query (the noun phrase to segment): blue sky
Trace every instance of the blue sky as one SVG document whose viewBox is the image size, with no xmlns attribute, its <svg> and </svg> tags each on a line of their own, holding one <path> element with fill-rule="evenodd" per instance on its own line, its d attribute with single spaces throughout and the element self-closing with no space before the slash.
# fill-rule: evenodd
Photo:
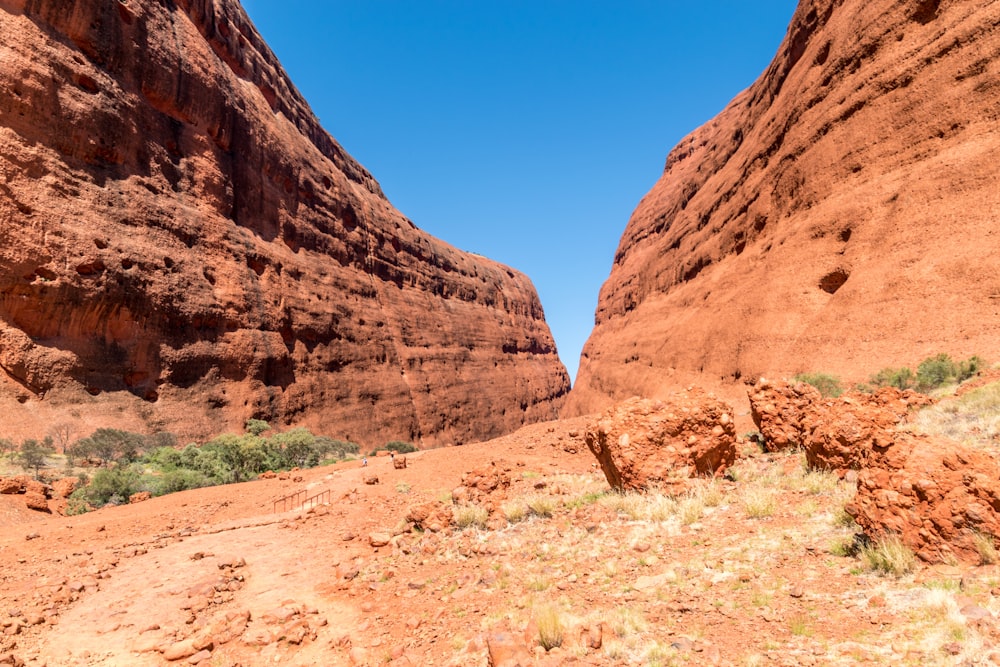
<svg viewBox="0 0 1000 667">
<path fill-rule="evenodd" d="M 394 206 L 429 233 L 461 249 L 481 254 L 525 272 L 536 285 L 562 360 L 574 378 L 583 344 L 592 330 L 599 289 L 609 273 L 618 241 L 635 206 L 661 175 L 667 153 L 685 135 L 717 114 L 735 94 L 750 85 L 771 62 L 797 4 L 796 0 L 606 1 L 582 0 L 242 0 L 245 9 L 327 131 L 373 174 Z"/>
</svg>

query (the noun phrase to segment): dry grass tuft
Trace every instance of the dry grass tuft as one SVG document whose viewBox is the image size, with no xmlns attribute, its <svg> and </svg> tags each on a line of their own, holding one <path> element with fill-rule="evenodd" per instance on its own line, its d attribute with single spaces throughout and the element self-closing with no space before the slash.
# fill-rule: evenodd
<svg viewBox="0 0 1000 667">
<path fill-rule="evenodd" d="M 1000 444 L 1000 381 L 976 389 L 956 398 L 943 400 L 939 403 L 921 410 L 912 420 L 912 427 L 919 432 L 954 439 L 971 446 L 988 447 Z"/>
<path fill-rule="evenodd" d="M 562 615 L 556 607 L 551 605 L 547 605 L 540 608 L 536 611 L 535 619 L 538 630 L 538 640 L 540 645 L 548 651 L 554 648 L 562 646 L 564 639 L 564 624 Z"/>
<path fill-rule="evenodd" d="M 453 512 L 454 520 L 455 525 L 460 529 L 464 529 L 473 527 L 482 529 L 486 527 L 488 516 L 488 510 L 480 506 L 474 505 L 456 507 Z"/>
<path fill-rule="evenodd" d="M 890 534 L 880 538 L 860 550 L 860 556 L 870 570 L 883 574 L 892 575 L 898 577 L 910 573 L 915 566 L 916 558 L 912 550 L 904 544 L 899 536 Z"/>
<path fill-rule="evenodd" d="M 744 490 L 742 496 L 742 502 L 743 508 L 748 518 L 757 519 L 767 518 L 773 515 L 777 507 L 777 499 L 775 491 L 769 488 L 758 485 L 751 485 Z"/>
<path fill-rule="evenodd" d="M 974 536 L 974 543 L 982 565 L 991 565 L 997 563 L 998 559 L 998 554 L 994 537 L 988 534 L 980 532 L 976 532 Z"/>
</svg>

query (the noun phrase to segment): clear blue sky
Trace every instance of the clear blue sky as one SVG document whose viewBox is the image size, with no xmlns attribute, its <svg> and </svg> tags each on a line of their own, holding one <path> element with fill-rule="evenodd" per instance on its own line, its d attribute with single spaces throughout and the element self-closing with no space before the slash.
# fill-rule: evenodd
<svg viewBox="0 0 1000 667">
<path fill-rule="evenodd" d="M 660 176 L 668 152 L 685 135 L 717 114 L 735 94 L 750 85 L 771 62 L 797 4 L 796 0 L 702 0 L 697 2 L 668 0 L 242 0 L 245 9 L 329 133 L 373 174 L 394 206 L 429 233 L 461 249 L 481 254 L 525 272 L 536 285 L 562 360 L 574 378 L 583 345 L 592 328 L 599 289 L 609 273 L 618 241 L 635 206 Z"/>
</svg>

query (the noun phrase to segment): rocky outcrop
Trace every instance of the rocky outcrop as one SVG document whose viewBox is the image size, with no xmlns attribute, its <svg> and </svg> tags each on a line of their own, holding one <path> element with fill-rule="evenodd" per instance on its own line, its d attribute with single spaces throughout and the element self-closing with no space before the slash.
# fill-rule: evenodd
<svg viewBox="0 0 1000 667">
<path fill-rule="evenodd" d="M 835 471 L 842 475 L 848 470 L 861 468 L 873 450 L 889 446 L 897 437 L 898 427 L 906 422 L 913 411 L 934 401 L 922 393 L 885 387 L 870 393 L 852 391 L 836 398 L 824 398 L 816 388 L 801 382 L 770 381 L 762 378 L 748 393 L 753 421 L 760 431 L 766 452 L 801 447 L 804 451 L 809 468 Z"/>
<path fill-rule="evenodd" d="M 396 438 L 429 445 L 484 439 L 554 415 L 569 385 L 533 287 L 525 276 L 487 259 L 463 253 L 420 231 L 385 199 L 376 181 L 325 132 L 235 0 L 179 0 L 170 3 L 33 0 L 0 0 L 0 29 L 4 36 L 0 77 L 0 405 L 26 435 L 37 437 L 58 420 L 83 436 L 100 426 L 173 431 L 191 438 L 240 427 L 248 417 L 303 427 L 372 445 Z"/>
<path fill-rule="evenodd" d="M 885 367 L 908 365 L 934 353 L 1000 355 L 1000 284 L 995 257 L 1000 168 L 996 99 L 1000 93 L 1000 4 L 986 0 L 898 2 L 894 0 L 801 0 L 777 55 L 762 76 L 710 122 L 693 132 L 669 153 L 663 176 L 637 207 L 623 235 L 596 310 L 596 326 L 583 351 L 578 378 L 564 414 L 583 414 L 635 394 L 654 397 L 690 382 L 725 385 L 763 376 L 791 376 L 802 371 L 825 371 L 856 382 Z"/>
<path fill-rule="evenodd" d="M 719 476 L 735 461 L 737 453 L 732 408 L 696 389 L 674 395 L 665 401 L 634 398 L 611 408 L 588 425 L 585 435 L 586 444 L 597 459 L 609 483 L 614 489 L 639 491 L 656 488 L 675 495 L 687 490 L 689 479 L 696 476 Z"/>
<path fill-rule="evenodd" d="M 874 450 L 859 473 L 857 495 L 846 508 L 868 537 L 875 539 L 889 535 L 896 535 L 923 560 L 931 563 L 960 561 L 978 563 L 1000 533 L 1000 464 L 989 453 L 972 449 L 954 442 L 901 432 L 887 445 Z"/>
</svg>

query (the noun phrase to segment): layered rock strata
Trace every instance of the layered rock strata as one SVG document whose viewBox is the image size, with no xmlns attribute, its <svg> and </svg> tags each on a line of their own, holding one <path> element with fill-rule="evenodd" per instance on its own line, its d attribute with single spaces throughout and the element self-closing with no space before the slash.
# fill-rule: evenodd
<svg viewBox="0 0 1000 667">
<path fill-rule="evenodd" d="M 14 435 L 40 436 L 54 423 L 78 437 L 99 426 L 175 431 L 191 438 L 240 427 L 246 418 L 259 418 L 373 444 L 399 438 L 431 445 L 487 438 L 554 415 L 569 386 L 533 286 L 525 276 L 490 260 L 458 251 L 420 231 L 387 201 L 374 178 L 327 135 L 235 0 L 179 0 L 175 2 L 0 0 L 0 252 L 0 402 Z"/>
<path fill-rule="evenodd" d="M 714 119 L 691 134 L 669 153 L 663 176 L 637 207 L 621 239 L 610 276 L 601 290 L 593 332 L 583 351 L 578 379 L 564 415 L 590 412 L 634 394 L 655 397 L 689 381 L 707 386 L 808 371 L 827 371 L 858 381 L 887 366 L 911 365 L 932 354 L 1000 356 L 1000 272 L 996 258 L 1000 200 L 1000 4 L 986 0 L 897 2 L 893 0 L 802 0 L 771 67 Z"/>
</svg>

